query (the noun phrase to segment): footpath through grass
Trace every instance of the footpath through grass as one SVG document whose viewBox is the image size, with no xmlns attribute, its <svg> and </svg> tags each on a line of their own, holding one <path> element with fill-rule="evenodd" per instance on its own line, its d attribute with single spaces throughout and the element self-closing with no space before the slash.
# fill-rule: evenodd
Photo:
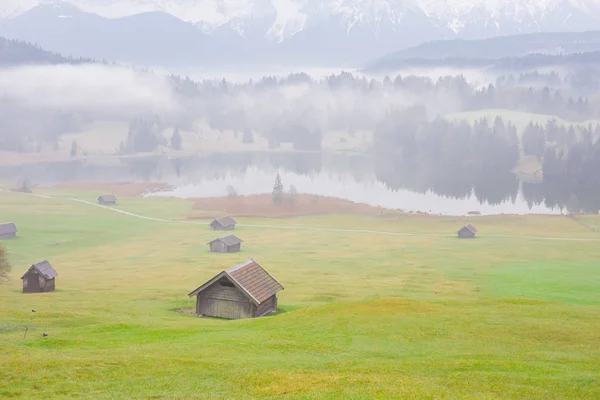
<svg viewBox="0 0 600 400">
<path fill-rule="evenodd" d="M 481 237 L 474 240 L 459 240 L 452 237 L 403 237 L 366 233 L 315 231 L 249 227 L 244 225 L 296 225 L 423 233 L 452 233 L 465 219 L 412 216 L 390 219 L 345 216 L 313 217 L 280 220 L 242 219 L 236 234 L 245 240 L 242 254 L 222 255 L 208 253 L 206 243 L 216 236 L 207 226 L 147 221 L 69 200 L 70 196 L 93 201 L 95 193 L 72 193 L 54 200 L 1 192 L 0 197 L 0 221 L 15 221 L 21 230 L 19 239 L 1 242 L 7 247 L 13 266 L 10 283 L 0 287 L 0 398 L 154 398 L 158 399 L 305 398 L 493 398 L 600 399 L 600 242 L 551 241 L 485 237 L 491 235 L 600 238 L 600 234 L 564 217 L 487 217 L 474 219 Z M 281 309 L 277 315 L 253 320 L 231 321 L 197 318 L 170 310 L 195 306 L 187 293 L 223 269 L 252 256 L 286 286 L 279 296 Z M 56 293 L 23 296 L 19 279 L 31 263 L 48 258 L 59 272 Z M 118 207 L 147 216 L 183 218 L 191 202 L 162 199 L 127 199 Z M 597 217 L 588 217 L 589 223 L 597 223 Z M 25 339 L 24 328 L 31 327 Z"/>
</svg>

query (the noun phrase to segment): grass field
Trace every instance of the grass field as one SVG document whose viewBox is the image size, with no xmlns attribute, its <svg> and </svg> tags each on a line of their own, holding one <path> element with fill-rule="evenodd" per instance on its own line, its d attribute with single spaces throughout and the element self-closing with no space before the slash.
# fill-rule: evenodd
<svg viewBox="0 0 600 400">
<path fill-rule="evenodd" d="M 242 254 L 210 254 L 205 243 L 215 236 L 206 225 L 143 220 L 70 200 L 74 198 L 93 201 L 99 193 L 78 191 L 56 192 L 46 189 L 47 199 L 0 191 L 0 221 L 15 221 L 21 230 L 19 239 L 4 241 L 13 267 L 9 284 L 0 287 L 0 398 L 180 399 L 319 398 L 368 399 L 372 398 L 441 399 L 600 399 L 600 242 L 511 238 L 498 235 L 600 239 L 600 234 L 562 216 L 502 216 L 473 218 L 480 236 L 472 241 L 441 236 L 456 231 L 467 219 L 410 215 L 388 218 L 361 216 L 325 216 L 272 219 L 240 218 L 236 234 L 245 240 Z M 195 317 L 170 310 L 195 307 L 186 294 L 217 273 L 252 256 L 286 287 L 279 297 L 280 310 L 277 315 L 251 320 L 229 321 Z M 181 200 L 124 198 L 118 208 L 147 216 L 181 219 L 193 214 L 191 202 Z M 22 295 L 20 277 L 33 262 L 48 258 L 59 272 L 56 293 Z M 321 227 L 441 235 L 437 236 L 397 236 L 374 233 L 251 227 L 247 225 Z M 584 217 L 588 225 L 600 226 L 599 216 Z M 33 327 L 24 339 L 25 326 Z"/>
</svg>

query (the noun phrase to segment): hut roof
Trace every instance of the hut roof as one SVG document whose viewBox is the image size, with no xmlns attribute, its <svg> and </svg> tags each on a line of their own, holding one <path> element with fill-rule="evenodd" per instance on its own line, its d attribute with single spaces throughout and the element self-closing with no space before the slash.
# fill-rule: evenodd
<svg viewBox="0 0 600 400">
<path fill-rule="evenodd" d="M 17 233 L 18 231 L 16 224 L 11 222 L 12 223 L 6 223 L 0 224 L 0 234 L 6 234 Z"/>
<path fill-rule="evenodd" d="M 30 269 L 20 278 L 22 279 L 30 272 L 35 269 L 36 270 L 43 276 L 47 279 L 52 279 L 58 276 L 58 274 L 55 270 L 47 260 L 31 265 Z"/>
<path fill-rule="evenodd" d="M 98 197 L 98 200 L 101 200 L 107 202 L 116 202 L 117 199 L 116 198 L 114 195 L 103 195 Z"/>
<path fill-rule="evenodd" d="M 477 230 L 474 226 L 470 224 L 466 224 L 464 227 L 459 230 L 459 232 L 463 230 L 464 229 L 466 229 L 470 231 L 474 234 L 478 231 Z"/>
<path fill-rule="evenodd" d="M 211 244 L 215 242 L 220 241 L 224 243 L 224 244 L 228 246 L 232 246 L 243 243 L 243 240 L 234 235 L 227 235 L 229 236 L 222 237 L 214 240 L 206 244 Z"/>
<path fill-rule="evenodd" d="M 231 226 L 236 224 L 236 222 L 232 217 L 228 216 L 224 216 L 216 219 L 212 222 L 218 222 L 221 226 L 226 227 Z"/>
<path fill-rule="evenodd" d="M 190 297 L 196 295 L 211 285 L 219 279 L 225 276 L 239 289 L 247 295 L 257 306 L 278 292 L 285 288 L 276 280 L 263 268 L 256 262 L 252 258 L 244 263 L 222 272 L 206 283 L 193 291 L 189 295 Z"/>
</svg>

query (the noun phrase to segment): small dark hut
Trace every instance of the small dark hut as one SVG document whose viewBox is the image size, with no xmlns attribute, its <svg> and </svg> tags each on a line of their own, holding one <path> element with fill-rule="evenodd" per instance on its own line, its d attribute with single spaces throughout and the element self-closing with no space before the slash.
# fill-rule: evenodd
<svg viewBox="0 0 600 400">
<path fill-rule="evenodd" d="M 0 239 L 6 239 L 15 238 L 18 231 L 18 230 L 15 223 L 2 223 L 4 224 L 0 224 Z"/>
<path fill-rule="evenodd" d="M 32 265 L 30 269 L 22 276 L 23 284 L 23 293 L 34 293 L 51 292 L 55 290 L 55 279 L 58 275 L 55 270 L 48 261 L 43 261 Z"/>
<path fill-rule="evenodd" d="M 235 228 L 236 222 L 234 219 L 228 216 L 224 216 L 226 217 L 221 217 L 214 220 L 212 222 L 210 225 L 213 230 L 232 230 Z"/>
<path fill-rule="evenodd" d="M 465 226 L 461 228 L 458 232 L 458 237 L 461 238 L 474 238 L 477 231 L 475 227 L 470 224 L 466 224 Z"/>
<path fill-rule="evenodd" d="M 256 262 L 251 259 L 244 263 L 222 272 L 189 294 L 190 297 L 196 296 L 196 313 L 199 315 L 229 319 L 236 319 L 260 317 L 277 311 L 277 293 L 285 288 Z"/>
<path fill-rule="evenodd" d="M 117 200 L 115 196 L 113 195 L 103 195 L 98 197 L 98 203 L 101 205 L 113 205 L 117 203 Z"/>
<path fill-rule="evenodd" d="M 243 240 L 234 235 L 229 235 L 224 237 L 216 239 L 208 243 L 210 247 L 210 252 L 228 253 L 239 252 L 241 249 L 241 243 L 243 243 Z"/>
</svg>

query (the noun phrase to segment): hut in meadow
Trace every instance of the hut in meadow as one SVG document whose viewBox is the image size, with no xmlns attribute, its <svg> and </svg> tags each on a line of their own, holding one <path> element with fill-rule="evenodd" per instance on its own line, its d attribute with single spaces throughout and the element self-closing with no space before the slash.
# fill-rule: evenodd
<svg viewBox="0 0 600 400">
<path fill-rule="evenodd" d="M 234 235 L 229 235 L 224 237 L 216 239 L 208 243 L 210 247 L 210 252 L 228 253 L 239 252 L 241 249 L 241 243 L 243 243 L 243 240 Z"/>
<path fill-rule="evenodd" d="M 16 224 L 11 222 L 12 223 L 4 223 L 0 224 L 0 239 L 8 239 L 15 238 L 18 231 Z"/>
<path fill-rule="evenodd" d="M 233 218 L 229 216 L 224 216 L 226 217 L 221 217 L 216 219 L 212 221 L 210 225 L 213 230 L 232 230 L 235 228 L 236 222 Z"/>
<path fill-rule="evenodd" d="M 43 261 L 32 265 L 29 269 L 21 278 L 23 281 L 23 293 L 36 293 L 51 292 L 55 290 L 55 280 L 58 274 L 48 261 Z"/>
<path fill-rule="evenodd" d="M 277 311 L 277 293 L 285 288 L 254 260 L 250 259 L 246 262 L 224 271 L 218 274 L 210 280 L 190 293 L 189 297 L 196 296 L 196 311 L 197 315 L 231 319 L 236 319 L 260 317 Z"/>
<path fill-rule="evenodd" d="M 474 226 L 470 224 L 466 224 L 465 226 L 461 228 L 458 232 L 458 237 L 461 238 L 474 238 L 477 231 L 477 230 Z"/>
<path fill-rule="evenodd" d="M 98 197 L 98 204 L 103 205 L 113 205 L 117 203 L 117 200 L 115 196 L 113 195 L 103 195 Z"/>
</svg>

